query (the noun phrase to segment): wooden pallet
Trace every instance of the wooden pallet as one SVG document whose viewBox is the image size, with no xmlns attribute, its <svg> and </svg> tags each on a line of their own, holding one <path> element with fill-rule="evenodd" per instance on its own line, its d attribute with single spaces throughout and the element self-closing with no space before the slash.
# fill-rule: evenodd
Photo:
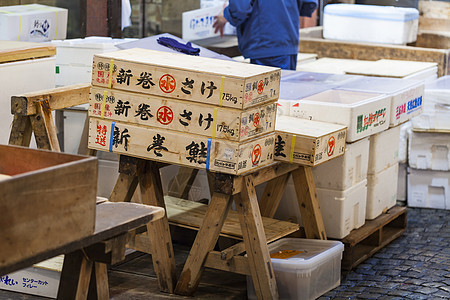
<svg viewBox="0 0 450 300">
<path fill-rule="evenodd" d="M 361 263 L 402 234 L 406 228 L 407 212 L 406 207 L 395 206 L 375 219 L 366 221 L 365 225 L 358 229 L 354 230 L 347 236 L 341 240 L 345 247 L 341 266 L 342 270 L 349 271 Z"/>
</svg>

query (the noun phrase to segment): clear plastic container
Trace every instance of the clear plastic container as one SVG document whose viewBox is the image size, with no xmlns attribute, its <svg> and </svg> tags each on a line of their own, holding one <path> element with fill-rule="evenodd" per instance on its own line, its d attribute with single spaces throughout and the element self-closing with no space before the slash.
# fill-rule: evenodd
<svg viewBox="0 0 450 300">
<path fill-rule="evenodd" d="M 278 256 L 284 258 L 273 258 L 271 259 L 276 278 L 279 296 L 280 299 L 314 299 L 340 285 L 341 260 L 344 249 L 344 245 L 338 241 L 317 240 L 292 238 L 284 238 L 268 245 L 270 254 L 278 253 Z M 247 278 L 247 291 L 248 299 L 256 299 L 256 296 L 251 278 L 249 275 Z"/>
</svg>

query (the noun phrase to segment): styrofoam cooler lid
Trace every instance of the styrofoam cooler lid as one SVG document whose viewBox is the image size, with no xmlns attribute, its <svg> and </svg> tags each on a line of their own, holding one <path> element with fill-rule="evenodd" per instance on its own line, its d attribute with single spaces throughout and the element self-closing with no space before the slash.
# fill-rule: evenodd
<svg viewBox="0 0 450 300">
<path fill-rule="evenodd" d="M 425 88 L 426 90 L 430 89 L 431 90 L 450 90 L 450 75 L 446 75 L 446 76 L 441 77 L 438 79 L 426 83 Z"/>
<path fill-rule="evenodd" d="M 312 83 L 300 82 L 302 83 L 295 82 L 291 82 L 281 81 L 280 86 L 279 99 L 288 100 L 298 100 L 330 89 L 334 86 L 323 84 Z"/>
<path fill-rule="evenodd" d="M 388 94 L 392 94 L 406 89 L 415 87 L 423 84 L 423 80 L 411 80 L 394 78 L 376 77 L 369 77 L 361 76 L 356 79 L 342 85 L 337 88 L 340 89 L 378 93 Z"/>
<path fill-rule="evenodd" d="M 326 84 L 336 86 L 346 83 L 355 79 L 359 78 L 359 76 L 352 75 L 336 74 L 320 73 L 310 72 L 296 71 L 292 71 L 292 72 L 281 77 L 281 81 L 299 83 L 309 83 Z"/>
<path fill-rule="evenodd" d="M 375 93 L 369 92 L 355 91 L 340 89 L 326 89 L 328 90 L 305 97 L 301 100 L 307 101 L 311 101 L 317 103 L 322 103 L 327 105 L 350 106 L 348 107 L 362 105 L 360 104 L 381 100 L 389 96 L 386 94 Z"/>
<path fill-rule="evenodd" d="M 284 251 L 298 251 L 299 253 L 293 256 L 282 258 L 270 258 L 274 269 L 295 270 L 303 270 L 311 269 L 330 259 L 332 257 L 342 253 L 344 250 L 344 246 L 342 242 L 338 241 L 295 238 L 283 238 L 268 245 L 269 252 L 271 255 L 277 252 Z"/>
<path fill-rule="evenodd" d="M 360 18 L 369 19 L 384 20 L 389 21 L 398 21 L 405 22 L 418 19 L 419 15 L 419 11 L 414 8 L 401 7 L 387 6 L 369 5 L 347 4 L 330 4 L 325 6 L 324 10 L 324 14 L 340 16 Z"/>
</svg>

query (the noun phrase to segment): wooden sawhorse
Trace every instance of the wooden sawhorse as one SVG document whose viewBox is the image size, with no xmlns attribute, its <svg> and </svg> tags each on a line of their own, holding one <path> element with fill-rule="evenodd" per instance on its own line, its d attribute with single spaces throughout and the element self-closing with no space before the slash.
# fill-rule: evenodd
<svg viewBox="0 0 450 300">
<path fill-rule="evenodd" d="M 9 142 L 8 144 L 29 147 L 32 133 L 35 135 L 36 143 L 38 148 L 47 150 L 60 151 L 55 124 L 52 115 L 52 110 L 55 110 L 88 103 L 90 84 L 80 84 L 76 85 L 29 93 L 11 98 L 11 111 L 14 116 Z M 167 217 L 166 213 L 162 218 L 147 224 L 147 227 L 152 243 L 147 242 L 146 246 L 147 252 L 151 252 L 154 264 L 155 271 L 158 277 L 160 290 L 164 292 L 173 293 L 176 282 L 176 277 L 175 262 Z M 142 177 L 140 184 L 145 204 L 156 206 L 164 207 L 164 202 L 160 203 L 150 196 L 153 186 L 151 177 Z M 119 199 L 116 194 L 115 201 L 123 201 L 125 199 Z M 101 273 L 94 272 L 96 275 Z"/>
<path fill-rule="evenodd" d="M 175 289 L 175 294 L 192 295 L 198 286 L 204 266 L 252 276 L 253 281 L 258 299 L 278 299 L 278 293 L 272 265 L 266 244 L 298 230 L 298 224 L 287 223 L 292 226 L 281 226 L 279 232 L 266 233 L 264 225 L 278 221 L 268 218 L 262 218 L 254 186 L 268 181 L 261 203 L 261 208 L 265 215 L 273 215 L 281 199 L 283 191 L 290 174 L 292 173 L 307 238 L 326 239 L 322 217 L 318 204 L 311 169 L 296 165 L 281 163 L 274 163 L 253 172 L 238 176 L 219 173 L 209 173 L 212 198 L 201 221 L 196 224 L 194 216 L 202 213 L 200 207 L 186 211 L 184 221 L 181 213 L 171 217 L 171 210 L 176 203 L 171 196 L 166 197 L 166 208 L 170 223 L 190 228 L 200 228 Z M 125 199 L 129 202 L 138 182 L 145 181 L 148 188 L 142 192 L 146 201 L 154 197 L 160 206 L 164 202 L 159 169 L 165 164 L 159 164 L 153 161 L 121 155 L 119 171 L 120 175 L 110 199 Z M 232 221 L 227 219 L 233 201 L 235 201 L 237 212 L 232 212 L 238 219 L 234 227 L 243 241 L 219 252 L 213 250 L 224 226 L 228 221 L 229 227 L 233 227 Z M 145 251 L 147 237 L 137 234 L 134 241 L 134 248 Z M 194 176 L 198 172 L 193 169 L 182 168 L 179 174 L 187 182 L 193 182 L 189 172 Z M 179 193 L 186 195 L 187 186 L 179 186 Z M 241 256 L 245 252 L 248 256 Z"/>
</svg>

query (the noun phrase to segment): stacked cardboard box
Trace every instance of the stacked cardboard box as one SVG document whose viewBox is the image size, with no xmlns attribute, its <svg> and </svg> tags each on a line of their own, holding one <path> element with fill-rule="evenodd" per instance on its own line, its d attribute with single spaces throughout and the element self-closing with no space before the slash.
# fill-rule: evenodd
<svg viewBox="0 0 450 300">
<path fill-rule="evenodd" d="M 241 174 L 271 163 L 273 159 L 276 106 L 279 90 L 280 70 L 276 68 L 252 65 L 244 65 L 240 63 L 141 49 L 128 49 L 94 56 L 92 86 L 89 111 L 90 120 L 89 133 L 89 148 L 95 149 L 193 167 L 231 174 Z"/>
</svg>

